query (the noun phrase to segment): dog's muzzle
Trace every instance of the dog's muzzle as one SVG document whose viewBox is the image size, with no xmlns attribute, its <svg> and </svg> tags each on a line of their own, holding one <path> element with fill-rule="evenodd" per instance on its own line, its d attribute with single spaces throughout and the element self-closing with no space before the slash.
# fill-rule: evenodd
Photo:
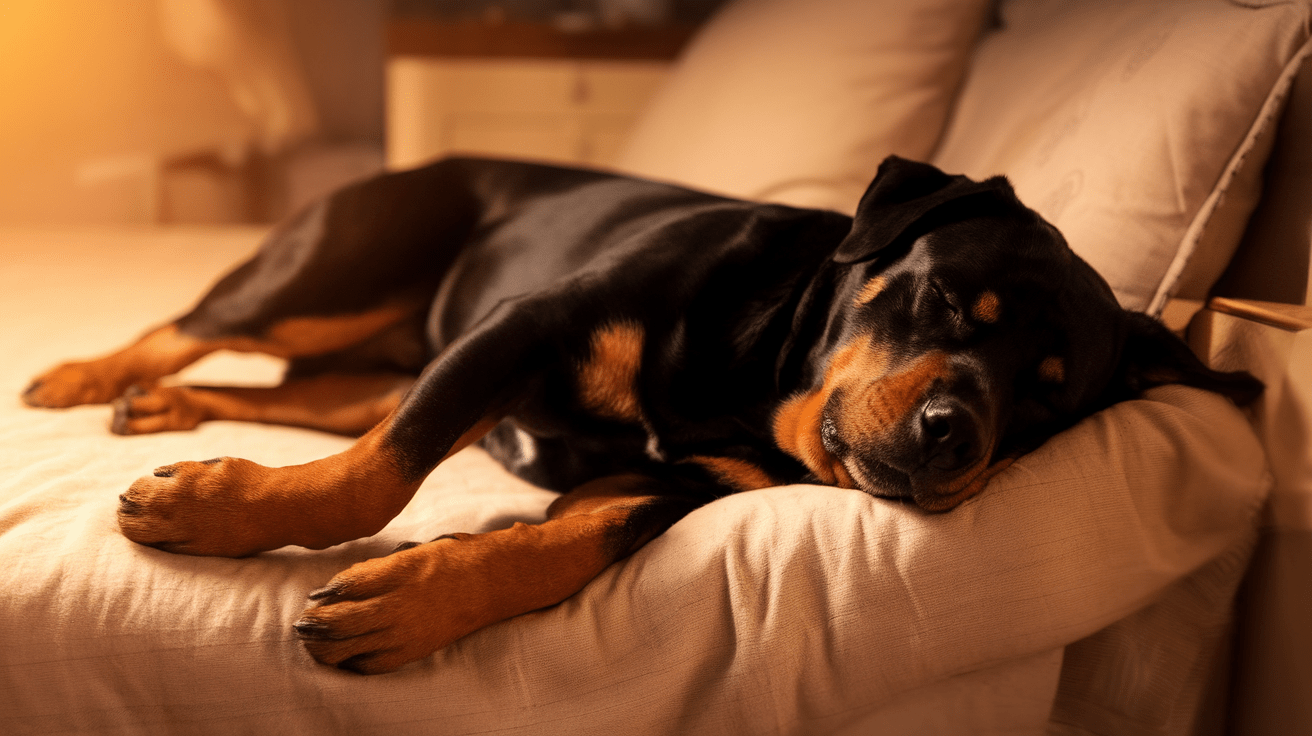
<svg viewBox="0 0 1312 736">
<path fill-rule="evenodd" d="M 825 450 L 839 460 L 862 489 L 875 496 L 931 501 L 939 496 L 955 494 L 963 476 L 972 475 L 985 463 L 992 444 L 986 436 L 986 424 L 977 411 L 955 396 L 939 393 L 928 398 L 899 423 L 878 437 L 849 437 L 844 435 L 841 421 L 834 412 L 826 410 L 821 421 L 820 438 Z"/>
</svg>

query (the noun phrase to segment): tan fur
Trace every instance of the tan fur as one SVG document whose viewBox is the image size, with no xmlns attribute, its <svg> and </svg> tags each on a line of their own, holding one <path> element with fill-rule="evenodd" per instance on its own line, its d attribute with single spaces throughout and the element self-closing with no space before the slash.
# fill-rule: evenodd
<svg viewBox="0 0 1312 736">
<path fill-rule="evenodd" d="M 300 622 L 333 627 L 334 634 L 351 638 L 305 639 L 306 648 L 321 663 L 336 664 L 360 652 L 385 651 L 358 668 L 366 672 L 385 672 L 427 655 L 477 629 L 517 615 L 559 603 L 578 591 L 627 550 L 613 547 L 613 532 L 651 497 L 642 495 L 643 480 L 633 475 L 595 480 L 562 498 L 570 503 L 553 507 L 549 520 L 537 525 L 518 523 L 507 529 L 480 534 L 460 534 L 355 565 L 335 577 L 324 590 L 337 591 L 305 611 Z"/>
<path fill-rule="evenodd" d="M 739 491 L 753 490 L 775 486 L 780 484 L 762 469 L 754 464 L 734 458 L 705 456 L 690 456 L 687 461 L 703 466 L 722 483 Z"/>
<path fill-rule="evenodd" d="M 274 325 L 264 337 L 237 336 L 205 340 L 186 334 L 172 324 L 154 330 L 126 348 L 95 360 L 66 363 L 38 377 L 23 399 L 31 405 L 51 408 L 111 402 L 132 385 L 151 385 L 161 377 L 173 374 L 204 356 L 221 349 L 245 352 L 259 352 L 285 358 L 319 355 L 352 346 L 406 317 L 414 311 L 413 307 L 397 304 L 355 315 L 293 318 Z"/>
<path fill-rule="evenodd" d="M 883 376 L 852 392 L 843 406 L 843 411 L 838 420 L 840 427 L 860 436 L 880 436 L 903 420 L 921 401 L 926 390 L 935 379 L 947 376 L 947 354 L 936 352 L 924 355 L 909 366 L 895 374 Z"/>
<path fill-rule="evenodd" d="M 319 355 L 350 347 L 394 324 L 414 312 L 414 306 L 394 304 L 359 314 L 324 317 L 297 317 L 280 322 L 271 327 L 266 337 L 252 340 L 238 339 L 223 347 L 235 350 L 266 353 L 285 358 Z"/>
<path fill-rule="evenodd" d="M 832 469 L 833 459 L 823 447 L 819 432 L 822 410 L 828 395 L 822 390 L 796 395 L 787 400 L 776 410 L 773 421 L 773 433 L 776 443 L 782 450 L 800 461 L 824 483 L 832 483 L 836 480 Z"/>
<path fill-rule="evenodd" d="M 835 419 L 842 433 L 848 436 L 878 437 L 884 435 L 904 419 L 922 400 L 926 391 L 935 380 L 948 375 L 948 361 L 945 353 L 929 353 L 895 374 L 887 375 L 887 358 L 869 345 L 869 335 L 858 335 L 836 352 L 826 372 L 826 378 L 819 390 L 791 397 L 776 410 L 773 427 L 776 444 L 783 450 L 804 463 L 821 482 L 847 488 L 859 487 L 844 466 L 824 449 L 820 433 L 823 409 L 833 392 L 841 387 L 844 395 L 841 411 Z M 961 483 L 967 483 L 972 475 L 968 472 Z M 957 494 L 960 489 L 952 488 L 948 493 Z"/>
<path fill-rule="evenodd" d="M 391 375 L 326 375 L 295 379 L 270 388 L 157 386 L 131 391 L 115 401 L 114 431 L 120 434 L 142 434 L 154 432 L 191 429 L 203 421 L 218 420 L 250 421 L 311 428 L 354 436 L 362 435 L 384 419 L 399 403 L 406 389 L 414 381 L 410 377 Z"/>
<path fill-rule="evenodd" d="M 637 393 L 637 381 L 642 359 L 644 332 L 641 326 L 631 322 L 617 322 L 602 327 L 592 334 L 590 358 L 579 368 L 577 377 L 579 397 L 584 407 L 602 417 L 636 423 L 641 421 L 642 415 Z"/>
<path fill-rule="evenodd" d="M 420 483 L 402 478 L 382 445 L 384 425 L 379 425 L 344 452 L 302 465 L 272 468 L 237 458 L 222 458 L 215 462 L 183 462 L 157 469 L 156 474 L 137 480 L 124 495 L 118 519 L 123 534 L 134 541 L 184 554 L 239 557 L 292 544 L 318 549 L 378 533 L 408 502 Z"/>
<path fill-rule="evenodd" d="M 442 461 L 446 460 L 456 453 L 481 439 L 499 423 L 503 417 L 500 413 L 483 418 L 472 427 L 464 432 L 444 455 Z"/>
<path fill-rule="evenodd" d="M 860 334 L 838 349 L 826 370 L 826 375 L 820 389 L 791 397 L 776 410 L 773 422 L 773 434 L 777 445 L 786 452 L 801 461 L 821 482 L 847 488 L 855 488 L 856 484 L 839 461 L 824 449 L 820 434 L 823 408 L 836 388 L 861 380 L 861 376 L 876 376 L 882 374 L 886 366 L 886 358 L 870 347 L 870 334 Z"/>
<path fill-rule="evenodd" d="M 976 320 L 991 324 L 999 321 L 1001 313 L 1001 304 L 1000 299 L 996 293 L 989 291 L 985 291 L 978 298 L 972 308 L 972 315 Z"/>
<path fill-rule="evenodd" d="M 163 376 L 172 374 L 218 348 L 181 332 L 172 323 L 149 333 L 127 348 L 98 359 L 65 363 L 38 377 L 23 398 L 30 405 L 54 408 L 90 404 L 106 403 L 118 397 L 132 384 L 151 383 Z"/>
<path fill-rule="evenodd" d="M 1065 380 L 1065 371 L 1064 360 L 1057 356 L 1047 356 L 1040 364 L 1038 370 L 1038 374 L 1041 380 L 1051 383 L 1063 383 Z"/>
<path fill-rule="evenodd" d="M 949 487 L 937 490 L 937 494 L 932 496 L 916 497 L 917 504 L 929 511 L 946 511 L 954 508 L 966 500 L 982 492 L 992 478 L 1007 468 L 1014 462 L 1014 458 L 1003 458 L 991 465 L 987 465 L 987 458 L 992 455 L 992 447 L 981 461 L 970 470 L 958 477 Z"/>
<path fill-rule="evenodd" d="M 866 304 L 870 302 L 882 292 L 886 286 L 888 280 L 883 276 L 875 276 L 866 282 L 854 301 L 854 304 L 858 306 Z"/>
</svg>

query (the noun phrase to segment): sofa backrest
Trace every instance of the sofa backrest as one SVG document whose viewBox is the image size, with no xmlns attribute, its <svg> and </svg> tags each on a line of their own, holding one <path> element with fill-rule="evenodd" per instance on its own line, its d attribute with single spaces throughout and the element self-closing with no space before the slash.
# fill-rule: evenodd
<svg viewBox="0 0 1312 736">
<path fill-rule="evenodd" d="M 1109 280 L 1124 306 L 1158 315 L 1172 296 L 1203 300 L 1229 262 L 1262 195 L 1263 173 L 1293 81 L 1311 51 L 1309 2 L 1226 2 L 1222 0 L 1011 0 L 1001 5 L 998 27 L 987 28 L 990 2 L 945 0 L 741 0 L 726 7 L 695 41 L 618 160 L 622 170 L 732 195 L 851 212 L 882 157 L 894 153 L 979 178 L 1001 173 L 1010 177 L 1022 199 L 1060 227 L 1073 247 Z M 1266 238 L 1260 224 L 1298 216 L 1294 202 L 1263 208 L 1251 238 Z M 1295 179 L 1308 169 L 1274 167 L 1271 175 Z"/>
<path fill-rule="evenodd" d="M 881 161 L 889 154 L 926 161 L 938 143 L 975 42 L 986 27 L 989 0 L 742 0 L 723 7 L 684 53 L 668 83 L 645 112 L 616 164 L 628 172 L 734 196 L 852 212 Z"/>
<path fill-rule="evenodd" d="M 1305 63 L 1293 85 L 1286 110 L 1281 119 L 1273 151 L 1265 170 L 1263 196 L 1252 216 L 1234 258 L 1214 289 L 1215 295 L 1280 303 L 1312 306 L 1312 63 Z"/>
<path fill-rule="evenodd" d="M 1307 3 L 1231 3 L 1218 0 L 1072 0 L 1012 0 L 1002 6 L 1002 26 L 983 40 L 976 52 L 952 120 L 933 162 L 946 169 L 977 177 L 1005 172 L 1023 199 L 1061 229 L 1074 249 L 1107 278 L 1124 306 L 1158 315 L 1170 297 L 1203 300 L 1230 260 L 1262 193 L 1262 175 L 1292 83 L 1310 51 L 1309 25 L 1312 9 Z"/>
</svg>

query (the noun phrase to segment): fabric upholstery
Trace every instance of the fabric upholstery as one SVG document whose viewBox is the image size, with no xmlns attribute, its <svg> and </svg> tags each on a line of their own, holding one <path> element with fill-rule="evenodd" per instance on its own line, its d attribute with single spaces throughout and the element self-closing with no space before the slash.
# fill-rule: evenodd
<svg viewBox="0 0 1312 736">
<path fill-rule="evenodd" d="M 911 3 L 894 0 L 743 0 L 728 5 L 687 49 L 672 78 L 647 111 L 617 162 L 621 170 L 735 196 L 852 212 L 880 162 L 890 153 L 924 161 L 936 147 L 973 45 L 985 22 L 986 0 L 933 0 Z"/>
</svg>

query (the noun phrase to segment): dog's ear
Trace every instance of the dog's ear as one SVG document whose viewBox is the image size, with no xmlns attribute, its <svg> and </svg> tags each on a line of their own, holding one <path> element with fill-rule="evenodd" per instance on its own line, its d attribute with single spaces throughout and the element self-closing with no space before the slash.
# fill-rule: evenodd
<svg viewBox="0 0 1312 736">
<path fill-rule="evenodd" d="M 931 165 L 890 156 L 880 164 L 877 174 L 860 201 L 855 215 L 851 232 L 831 257 L 837 263 L 852 263 L 872 258 L 934 209 L 959 198 L 993 191 L 1015 202 L 1015 196 L 1004 177 L 994 177 L 979 183 L 961 175 L 949 175 Z"/>
<path fill-rule="evenodd" d="M 1210 369 L 1200 361 L 1183 341 L 1157 320 L 1141 313 L 1126 311 L 1123 315 L 1125 322 L 1125 339 L 1113 384 L 1109 389 L 1112 395 L 1108 397 L 1112 402 L 1136 396 L 1146 389 L 1161 385 L 1174 383 L 1192 386 L 1222 394 L 1241 406 L 1253 402 L 1264 390 L 1264 384 L 1245 371 L 1225 372 Z"/>
</svg>

